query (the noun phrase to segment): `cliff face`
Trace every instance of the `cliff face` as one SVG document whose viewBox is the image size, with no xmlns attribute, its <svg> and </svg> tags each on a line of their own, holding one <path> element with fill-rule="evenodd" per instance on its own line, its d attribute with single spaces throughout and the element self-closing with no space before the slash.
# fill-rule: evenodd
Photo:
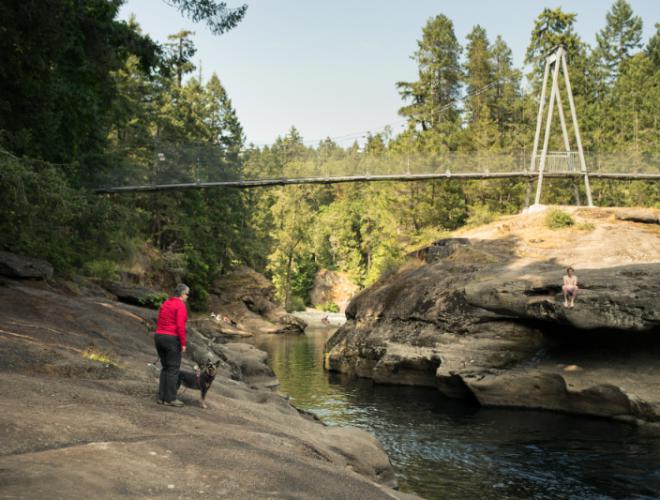
<svg viewBox="0 0 660 500">
<path fill-rule="evenodd" d="M 578 220 L 574 227 L 552 230 L 544 226 L 545 213 L 527 214 L 505 218 L 487 226 L 458 233 L 455 238 L 443 240 L 422 251 L 403 270 L 359 294 L 347 308 L 347 323 L 327 342 L 326 369 L 372 378 L 377 382 L 434 386 L 449 397 L 475 398 L 483 405 L 533 407 L 603 416 L 655 420 L 660 412 L 660 390 L 656 389 L 660 368 L 660 235 L 656 210 L 637 221 L 619 219 L 615 210 L 565 208 Z M 561 287 L 565 266 L 574 266 L 581 286 L 574 308 L 564 308 Z"/>
<path fill-rule="evenodd" d="M 358 286 L 351 282 L 346 273 L 321 269 L 316 273 L 313 287 L 310 293 L 311 304 L 315 306 L 330 303 L 335 303 L 339 308 L 339 312 L 345 312 L 350 300 L 358 291 Z"/>
</svg>

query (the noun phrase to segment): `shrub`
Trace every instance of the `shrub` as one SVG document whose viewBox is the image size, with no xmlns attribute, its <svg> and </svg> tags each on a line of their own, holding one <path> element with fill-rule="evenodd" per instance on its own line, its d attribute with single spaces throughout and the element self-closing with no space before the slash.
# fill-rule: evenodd
<svg viewBox="0 0 660 500">
<path fill-rule="evenodd" d="M 483 204 L 478 204 L 469 207 L 468 211 L 469 215 L 467 221 L 467 225 L 472 226 L 478 226 L 488 224 L 494 220 L 495 216 L 488 206 Z"/>
<path fill-rule="evenodd" d="M 571 226 L 575 224 L 573 217 L 565 212 L 559 209 L 553 209 L 548 212 L 545 218 L 545 223 L 549 228 L 554 229 L 558 229 Z"/>
<path fill-rule="evenodd" d="M 593 223 L 589 222 L 583 222 L 576 225 L 576 229 L 587 231 L 591 231 L 595 229 L 595 225 Z"/>
<path fill-rule="evenodd" d="M 159 309 L 162 304 L 168 297 L 167 293 L 162 292 L 158 292 L 158 293 L 148 296 L 139 300 L 140 304 L 146 307 L 153 309 Z"/>
<path fill-rule="evenodd" d="M 340 309 L 339 306 L 335 303 L 331 301 L 329 301 L 322 304 L 317 305 L 316 308 L 324 312 L 337 313 L 341 310 Z"/>
<path fill-rule="evenodd" d="M 289 299 L 287 306 L 287 312 L 301 311 L 305 311 L 305 302 L 304 298 L 296 295 L 291 295 Z"/>
<path fill-rule="evenodd" d="M 87 262 L 84 266 L 85 274 L 91 277 L 97 278 L 103 281 L 115 281 L 119 279 L 119 269 L 117 264 L 112 261 L 103 259 Z"/>
</svg>

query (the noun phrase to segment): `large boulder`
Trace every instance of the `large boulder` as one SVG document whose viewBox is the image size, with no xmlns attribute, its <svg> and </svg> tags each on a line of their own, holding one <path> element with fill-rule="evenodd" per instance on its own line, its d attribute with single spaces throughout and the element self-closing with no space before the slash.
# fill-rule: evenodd
<svg viewBox="0 0 660 500">
<path fill-rule="evenodd" d="M 53 268 L 51 264 L 44 260 L 25 256 L 4 251 L 0 251 L 0 275 L 6 276 L 11 278 L 26 279 L 50 279 L 53 275 Z"/>
<path fill-rule="evenodd" d="M 399 271 L 358 294 L 346 309 L 347 322 L 326 342 L 325 367 L 330 370 L 371 378 L 378 383 L 434 386 L 446 396 L 473 399 L 485 405 L 537 408 L 611 417 L 653 421 L 660 418 L 660 392 L 656 386 L 660 371 L 656 358 L 660 353 L 660 309 L 656 304 L 660 289 L 660 233 L 659 229 L 613 218 L 611 210 L 570 208 L 577 227 L 553 231 L 544 225 L 544 213 L 510 217 L 439 242 L 412 255 L 415 259 Z M 581 288 L 573 308 L 564 308 L 561 287 L 564 268 L 570 265 L 576 268 Z"/>
<path fill-rule="evenodd" d="M 236 327 L 245 332 L 274 334 L 289 333 L 302 334 L 307 325 L 304 321 L 287 313 L 285 309 L 274 303 L 275 287 L 261 274 L 248 267 L 241 267 L 215 280 L 210 290 L 210 310 L 221 317 L 226 316 L 236 323 Z"/>
</svg>

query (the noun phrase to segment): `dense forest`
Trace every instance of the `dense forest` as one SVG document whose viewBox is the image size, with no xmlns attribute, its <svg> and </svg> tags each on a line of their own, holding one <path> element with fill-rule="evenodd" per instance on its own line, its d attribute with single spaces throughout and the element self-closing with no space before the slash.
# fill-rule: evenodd
<svg viewBox="0 0 660 500">
<path fill-rule="evenodd" d="M 492 37 L 477 24 L 463 43 L 456 37 L 452 21 L 441 13 L 426 22 L 413 57 L 418 67 L 418 79 L 411 82 L 392 82 L 400 93 L 406 126 L 396 134 L 390 129 L 369 135 L 364 143 L 343 147 L 329 139 L 309 148 L 295 127 L 268 147 L 259 148 L 247 143 L 235 110 L 218 74 L 205 78 L 194 65 L 193 32 L 181 31 L 161 45 L 142 32 L 136 20 L 120 21 L 117 16 L 122 0 L 6 0 L 0 6 L 0 146 L 0 248 L 50 260 L 62 274 L 82 271 L 92 276 L 111 278 L 131 254 L 149 245 L 166 255 L 193 290 L 192 306 L 203 310 L 209 283 L 218 275 L 243 263 L 267 274 L 275 283 L 282 301 L 290 309 L 303 307 L 318 268 L 345 271 L 355 283 L 365 287 L 396 268 L 407 253 L 462 225 L 485 223 L 498 214 L 518 212 L 524 205 L 527 182 L 509 180 L 342 184 L 330 186 L 294 186 L 248 190 L 216 189 L 100 196 L 90 189 L 101 181 L 124 175 L 146 179 L 159 168 L 171 177 L 203 163 L 226 178 L 244 175 L 281 176 L 330 161 L 348 164 L 395 155 L 436 155 L 466 153 L 515 155 L 532 147 L 545 54 L 558 43 L 567 47 L 572 82 L 585 150 L 590 154 L 619 154 L 631 158 L 657 158 L 660 108 L 660 24 L 651 39 L 642 41 L 642 22 L 625 0 L 614 1 L 592 48 L 576 34 L 577 15 L 558 9 L 543 9 L 533 24 L 525 61 L 529 74 L 513 66 L 511 50 L 501 36 Z M 593 182 L 594 202 L 599 205 L 660 205 L 660 194 L 657 182 Z M 225 2 L 174 0 L 167 3 L 219 35 L 239 25 L 247 7 L 228 8 Z M 574 204 L 573 182 L 550 181 L 543 202 Z"/>
</svg>

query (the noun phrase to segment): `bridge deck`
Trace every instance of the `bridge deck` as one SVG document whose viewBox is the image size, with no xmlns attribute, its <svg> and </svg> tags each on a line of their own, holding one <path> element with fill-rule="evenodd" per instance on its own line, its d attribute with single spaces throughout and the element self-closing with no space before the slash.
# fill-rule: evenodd
<svg viewBox="0 0 660 500">
<path fill-rule="evenodd" d="M 220 187 L 231 187 L 240 189 L 258 187 L 291 185 L 349 183 L 354 182 L 393 181 L 412 181 L 438 179 L 448 180 L 453 179 L 476 180 L 512 178 L 520 178 L 535 179 L 539 174 L 535 172 L 518 171 L 520 172 L 493 172 L 455 173 L 399 174 L 339 176 L 290 178 L 254 179 L 224 181 L 134 185 L 113 187 L 100 187 L 93 191 L 98 194 L 102 194 L 197 189 Z M 588 175 L 590 179 L 647 180 L 660 180 L 660 172 L 654 173 L 623 173 L 595 172 Z M 579 178 L 584 175 L 580 172 L 545 172 L 544 178 L 567 178 L 574 177 Z"/>
</svg>

